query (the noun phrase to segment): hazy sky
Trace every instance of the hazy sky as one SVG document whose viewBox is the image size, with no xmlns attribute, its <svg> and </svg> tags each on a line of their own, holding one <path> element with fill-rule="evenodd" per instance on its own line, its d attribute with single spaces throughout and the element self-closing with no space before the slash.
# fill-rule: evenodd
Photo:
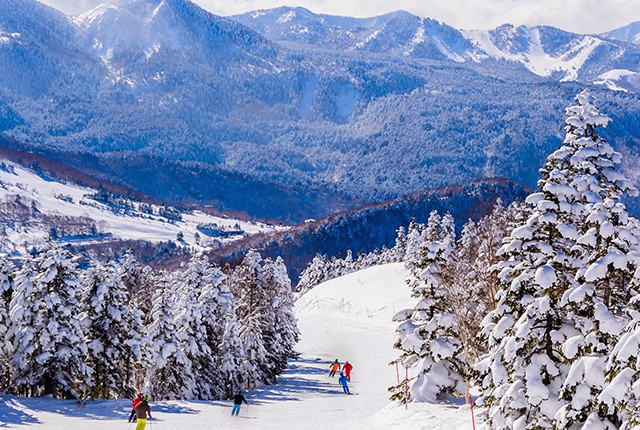
<svg viewBox="0 0 640 430">
<path fill-rule="evenodd" d="M 192 0 L 207 10 L 220 15 L 230 15 L 258 9 L 272 8 L 284 5 L 295 6 L 302 6 L 317 13 L 363 17 L 378 15 L 396 10 L 403 9 L 420 16 L 434 18 L 460 29 L 484 29 L 493 28 L 504 23 L 511 23 L 517 25 L 549 25 L 580 33 L 599 33 L 623 26 L 635 21 L 640 21 L 640 0 L 299 0 L 295 1 L 281 0 Z M 39 0 L 45 3 L 58 8 L 69 14 L 81 13 L 106 0 Z"/>
</svg>

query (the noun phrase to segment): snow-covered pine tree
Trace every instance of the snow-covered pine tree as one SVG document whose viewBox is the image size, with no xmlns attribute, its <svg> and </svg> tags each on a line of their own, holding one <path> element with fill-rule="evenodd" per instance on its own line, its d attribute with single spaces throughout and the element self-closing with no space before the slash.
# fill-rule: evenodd
<svg viewBox="0 0 640 430">
<path fill-rule="evenodd" d="M 636 429 L 640 424 L 640 360 L 637 360 L 640 356 L 640 295 L 635 295 L 631 300 L 626 311 L 630 320 L 608 358 L 605 373 L 607 383 L 597 399 L 599 413 L 619 428 L 625 430 Z M 640 273 L 636 273 L 632 286 L 633 291 L 640 291 Z M 586 423 L 600 424 L 601 418 L 591 414 Z"/>
<path fill-rule="evenodd" d="M 211 398 L 230 398 L 244 387 L 244 352 L 241 345 L 239 324 L 236 316 L 234 298 L 227 283 L 227 278 L 219 267 L 210 264 L 203 274 L 203 281 L 204 285 L 199 295 L 198 299 L 202 307 L 202 319 L 206 335 L 205 341 L 211 350 L 213 361 L 211 365 L 211 374 L 203 376 L 209 385 Z"/>
<path fill-rule="evenodd" d="M 278 257 L 275 261 L 268 259 L 263 262 L 262 281 L 270 291 L 271 300 L 266 305 L 268 312 L 272 313 L 272 317 L 268 320 L 264 332 L 265 345 L 269 364 L 270 378 L 275 381 L 275 377 L 286 369 L 288 359 L 295 357 L 294 347 L 299 338 L 299 331 L 297 327 L 297 321 L 294 314 L 294 303 L 290 280 L 287 273 L 287 269 L 282 259 Z"/>
<path fill-rule="evenodd" d="M 231 308 L 226 312 L 224 330 L 218 352 L 218 358 L 220 361 L 220 377 L 219 381 L 222 386 L 222 398 L 230 398 L 237 394 L 239 390 L 249 385 L 245 379 L 244 364 L 246 360 L 246 355 L 243 348 L 242 341 L 240 337 L 241 332 L 240 323 L 236 317 L 235 309 Z"/>
<path fill-rule="evenodd" d="M 405 267 L 409 273 L 413 273 L 415 266 L 419 263 L 420 257 L 420 253 L 419 249 L 423 242 L 424 242 L 423 233 L 426 227 L 424 224 L 419 224 L 413 218 L 409 224 L 407 229 L 405 250 L 405 254 L 402 259 L 405 263 Z"/>
<path fill-rule="evenodd" d="M 462 344 L 458 336 L 456 322 L 447 301 L 446 277 L 452 274 L 448 266 L 455 240 L 455 227 L 452 216 L 448 213 L 440 219 L 436 212 L 430 215 L 430 224 L 424 231 L 424 243 L 418 248 L 420 252 L 420 261 L 416 264 L 412 286 L 413 292 L 420 300 L 413 310 L 402 311 L 394 317 L 394 321 L 402 321 L 397 330 L 401 336 L 395 346 L 403 352 L 398 361 L 406 366 L 414 366 L 418 363 L 418 375 L 411 384 L 410 395 L 416 401 L 434 401 L 448 394 L 460 393 L 465 391 L 464 373 L 466 368 Z M 391 398 L 404 401 L 403 384 L 390 388 L 394 394 Z"/>
<path fill-rule="evenodd" d="M 434 240 L 427 240 L 422 250 L 422 261 L 419 266 L 423 270 L 420 274 L 421 283 L 414 288 L 421 300 L 414 310 L 412 318 L 419 327 L 421 337 L 424 341 L 419 352 L 420 359 L 418 375 L 410 388 L 410 395 L 417 401 L 436 401 L 449 394 L 456 395 L 465 392 L 467 367 L 464 355 L 464 347 L 460 337 L 456 317 L 452 311 L 451 300 L 457 293 L 459 283 L 456 278 L 459 274 L 452 270 L 456 265 L 455 244 L 455 225 L 452 215 L 447 212 L 442 218 L 439 228 L 432 230 L 427 226 L 426 235 L 427 239 L 436 235 Z"/>
<path fill-rule="evenodd" d="M 344 265 L 344 260 L 341 259 L 336 256 L 334 256 L 331 260 L 330 265 L 332 269 L 332 270 L 328 278 L 330 279 L 334 279 L 338 277 L 342 276 L 347 273 L 345 269 L 346 269 Z"/>
<path fill-rule="evenodd" d="M 264 337 L 265 318 L 271 317 L 270 313 L 265 314 L 265 304 L 270 302 L 269 289 L 263 284 L 262 267 L 262 258 L 259 253 L 253 250 L 249 250 L 241 264 L 237 266 L 233 273 L 232 292 L 236 298 L 237 307 L 236 311 L 240 326 L 240 337 L 245 354 L 244 371 L 245 389 L 251 389 L 258 383 L 270 384 L 274 381 L 270 378 L 271 372 L 269 368 L 268 352 L 265 346 L 266 341 Z"/>
<path fill-rule="evenodd" d="M 390 251 L 392 261 L 396 262 L 400 262 L 404 261 L 407 249 L 407 238 L 404 227 L 400 226 L 397 230 L 397 234 L 394 247 Z"/>
<path fill-rule="evenodd" d="M 185 343 L 180 340 L 174 318 L 175 304 L 171 292 L 175 281 L 168 273 L 158 277 L 158 285 L 152 297 L 152 306 L 149 317 L 151 323 L 147 330 L 148 334 L 148 341 L 143 351 L 143 358 L 146 362 L 146 379 L 144 383 L 144 392 L 150 394 L 152 399 L 182 399 L 190 397 L 193 390 L 193 375 L 191 363 L 180 346 Z"/>
<path fill-rule="evenodd" d="M 582 162 L 598 153 L 595 147 L 581 153 L 581 146 L 592 138 L 593 127 L 605 124 L 609 120 L 595 112 L 581 118 L 576 117 L 576 108 L 567 108 L 567 137 L 562 146 L 548 157 L 541 171 L 542 177 L 538 184 L 539 191 L 529 196 L 526 201 L 532 211 L 525 224 L 514 229 L 501 251 L 504 261 L 499 263 L 501 290 L 497 307 L 483 321 L 482 337 L 488 342 L 489 352 L 478 364 L 486 409 L 485 425 L 490 428 L 551 428 L 558 425 L 555 414 L 564 407 L 566 396 L 571 396 L 573 384 L 564 383 L 569 370 L 564 353 L 578 344 L 569 340 L 580 334 L 562 306 L 566 292 L 580 291 L 578 271 L 585 262 L 585 253 L 574 247 L 587 220 L 588 195 L 594 192 L 589 175 L 600 174 Z M 579 136 L 573 132 L 581 128 L 589 131 L 587 136 Z M 580 102 L 588 98 L 583 94 L 578 97 Z M 570 380 L 576 379 L 573 372 Z"/>
<path fill-rule="evenodd" d="M 10 383 L 11 379 L 12 367 L 11 360 L 13 348 L 11 344 L 11 322 L 9 314 L 9 306 L 13 292 L 13 273 L 16 269 L 6 255 L 0 256 L 0 393 L 5 392 L 11 387 Z"/>
<path fill-rule="evenodd" d="M 126 252 L 122 260 L 119 271 L 119 275 L 127 289 L 134 308 L 138 309 L 142 312 L 143 317 L 147 315 L 151 308 L 151 300 L 154 282 L 152 278 L 151 268 L 147 267 L 142 268 L 138 263 L 130 248 Z"/>
<path fill-rule="evenodd" d="M 213 294 L 218 280 L 212 277 L 212 267 L 205 256 L 194 256 L 189 263 L 188 267 L 182 274 L 178 275 L 176 321 L 180 343 L 179 348 L 183 350 L 191 364 L 192 374 L 187 376 L 193 379 L 189 383 L 193 388 L 193 393 L 184 393 L 189 397 L 208 400 L 220 398 L 221 394 L 218 385 L 219 370 L 217 361 L 212 348 L 218 348 L 218 343 L 221 339 L 221 331 L 220 324 L 224 324 L 224 320 L 219 319 L 220 315 L 214 314 L 215 309 L 209 309 L 217 304 L 218 296 Z"/>
<path fill-rule="evenodd" d="M 12 338 L 14 350 L 13 361 L 14 374 L 12 382 L 17 393 L 24 396 L 34 396 L 51 394 L 56 398 L 76 398 L 86 389 L 87 369 L 83 361 L 87 351 L 82 330 L 78 318 L 81 312 L 81 306 L 79 300 L 78 268 L 67 251 L 57 245 L 51 243 L 46 245 L 32 261 L 27 261 L 16 275 L 15 289 L 11 304 L 11 316 L 14 334 Z"/>
<path fill-rule="evenodd" d="M 426 248 L 428 243 L 437 242 L 441 237 L 442 225 L 442 218 L 437 211 L 431 211 L 427 226 L 415 223 L 413 219 L 409 225 L 407 243 L 407 255 L 405 259 L 405 267 L 409 273 L 406 281 L 414 296 L 418 298 L 419 294 L 415 289 L 424 282 L 422 276 L 425 265 L 424 257 L 427 252 Z"/>
<path fill-rule="evenodd" d="M 130 398 L 135 394 L 134 375 L 141 370 L 141 347 L 145 334 L 139 311 L 130 307 L 129 294 L 115 267 L 108 265 L 96 264 L 82 275 L 84 288 L 82 299 L 84 313 L 83 324 L 88 352 L 85 361 L 92 372 L 87 393 L 91 398 Z"/>
<path fill-rule="evenodd" d="M 327 280 L 327 270 L 330 264 L 329 260 L 325 255 L 317 254 L 302 272 L 296 290 L 302 295 L 314 287 Z"/>
<path fill-rule="evenodd" d="M 395 314 L 392 319 L 399 324 L 396 330 L 399 338 L 393 346 L 401 352 L 398 358 L 389 364 L 399 366 L 414 366 L 420 359 L 420 352 L 425 341 L 422 337 L 418 323 L 412 318 L 414 313 L 423 305 L 421 299 L 414 308 L 402 310 Z M 406 281 L 412 292 L 412 296 L 418 298 L 419 294 L 414 290 L 420 281 L 419 277 L 422 251 L 425 241 L 424 232 L 427 228 L 423 224 L 419 224 L 412 218 L 407 229 L 406 250 L 403 260 L 408 273 Z M 395 386 L 389 387 L 389 391 L 393 394 L 389 399 L 405 403 L 409 400 L 406 393 L 404 381 Z M 441 218 L 435 210 L 429 216 L 432 223 L 440 223 Z"/>
<path fill-rule="evenodd" d="M 576 96 L 577 104 L 566 109 L 566 137 L 562 146 L 554 155 L 564 161 L 572 173 L 571 186 L 575 191 L 572 201 L 575 208 L 582 204 L 584 221 L 578 225 L 578 232 L 570 231 L 577 239 L 572 251 L 582 263 L 576 274 L 576 284 L 563 294 L 561 303 L 569 318 L 579 331 L 564 343 L 563 351 L 572 366 L 560 394 L 568 403 L 556 414 L 557 426 L 563 428 L 617 428 L 620 421 L 613 408 L 598 401 L 598 395 L 607 384 L 605 372 L 606 362 L 626 323 L 626 308 L 637 291 L 629 287 L 636 270 L 640 265 L 638 255 L 632 251 L 638 248 L 638 238 L 634 236 L 625 205 L 621 200 L 626 195 L 637 195 L 637 191 L 619 170 L 621 155 L 597 135 L 597 126 L 605 126 L 611 120 L 599 112 L 594 99 L 586 90 Z"/>
<path fill-rule="evenodd" d="M 352 250 L 348 249 L 345 257 L 343 260 L 344 274 L 346 274 L 351 273 L 355 271 L 353 256 Z"/>
</svg>

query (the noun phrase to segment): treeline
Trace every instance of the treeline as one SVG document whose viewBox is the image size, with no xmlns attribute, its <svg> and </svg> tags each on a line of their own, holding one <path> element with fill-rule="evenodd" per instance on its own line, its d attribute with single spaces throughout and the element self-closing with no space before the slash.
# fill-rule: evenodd
<svg viewBox="0 0 640 430">
<path fill-rule="evenodd" d="M 318 221 L 311 221 L 283 232 L 266 235 L 255 235 L 216 250 L 212 258 L 222 263 L 228 261 L 232 262 L 240 259 L 246 249 L 255 249 L 272 258 L 282 257 L 289 270 L 289 276 L 295 284 L 299 281 L 302 273 L 317 254 L 323 255 L 330 259 L 344 259 L 350 249 L 355 254 L 368 254 L 395 246 L 398 226 L 407 226 L 413 218 L 417 223 L 426 223 L 431 212 L 435 210 L 442 213 L 449 212 L 457 222 L 462 223 L 469 219 L 476 220 L 490 212 L 498 199 L 506 202 L 522 199 L 527 195 L 527 189 L 511 181 L 502 179 L 491 179 L 450 186 L 424 192 L 410 194 L 404 197 L 365 207 L 352 211 L 340 213 Z"/>
<path fill-rule="evenodd" d="M 640 377 L 636 359 L 640 353 L 640 221 L 628 215 L 624 197 L 636 197 L 639 193 L 620 171 L 621 155 L 597 134 L 599 127 L 606 126 L 611 120 L 599 112 L 591 95 L 585 91 L 576 96 L 577 103 L 566 110 L 564 143 L 548 157 L 542 169 L 537 191 L 528 196 L 523 206 L 500 207 L 477 223 L 467 223 L 457 240 L 452 225 L 434 216 L 426 226 L 415 228 L 408 233 L 408 281 L 417 305 L 397 314 L 399 362 L 418 373 L 408 381 L 408 396 L 403 383 L 391 388 L 392 398 L 402 401 L 436 401 L 466 392 L 471 384 L 480 389 L 484 428 L 589 429 L 635 428 L 640 421 L 638 385 Z"/>
<path fill-rule="evenodd" d="M 252 250 L 236 268 L 225 272 L 202 256 L 194 256 L 183 269 L 175 272 L 157 271 L 138 265 L 130 252 L 119 262 L 102 263 L 91 260 L 89 267 L 81 268 L 73 255 L 63 247 L 50 243 L 22 261 L 19 268 L 5 256 L 0 261 L 0 391 L 23 396 L 52 395 L 57 398 L 115 398 L 130 397 L 137 391 L 148 393 L 155 399 L 222 399 L 260 384 L 272 384 L 285 368 L 287 360 L 295 355 L 294 346 L 298 338 L 290 281 L 283 260 L 264 259 Z"/>
</svg>

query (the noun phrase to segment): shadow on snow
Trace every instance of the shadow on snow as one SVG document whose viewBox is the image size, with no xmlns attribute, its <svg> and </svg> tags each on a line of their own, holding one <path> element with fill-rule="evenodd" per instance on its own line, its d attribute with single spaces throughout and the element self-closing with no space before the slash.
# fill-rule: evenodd
<svg viewBox="0 0 640 430">
<path fill-rule="evenodd" d="M 6 428 L 10 425 L 16 424 L 23 425 L 40 423 L 40 421 L 22 409 L 26 409 L 24 405 L 22 405 L 18 399 L 8 396 L 0 396 L 0 417 L 3 417 L 0 421 L 0 428 Z"/>
<path fill-rule="evenodd" d="M 126 399 L 114 400 L 92 400 L 81 402 L 73 400 L 55 400 L 48 396 L 37 398 L 21 398 L 10 396 L 0 397 L 0 416 L 4 417 L 0 423 L 0 427 L 8 427 L 4 425 L 6 416 L 9 424 L 22 424 L 39 423 L 37 419 L 30 415 L 28 411 L 54 413 L 69 417 L 84 418 L 94 420 L 126 420 L 131 412 L 130 401 Z M 153 411 L 168 414 L 193 414 L 199 412 L 186 405 L 182 404 L 160 402 L 152 404 Z"/>
</svg>

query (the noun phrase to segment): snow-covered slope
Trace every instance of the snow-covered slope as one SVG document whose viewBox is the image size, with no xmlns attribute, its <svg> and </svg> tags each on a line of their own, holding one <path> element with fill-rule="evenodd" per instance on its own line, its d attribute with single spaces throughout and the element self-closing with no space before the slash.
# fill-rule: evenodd
<svg viewBox="0 0 640 430">
<path fill-rule="evenodd" d="M 636 43 L 639 31 L 638 23 L 601 35 L 581 35 L 546 26 L 531 27 L 523 26 L 517 27 L 507 24 L 489 31 L 460 31 L 440 22 L 401 11 L 372 18 L 358 19 L 315 14 L 303 8 L 281 8 L 258 11 L 236 16 L 235 19 L 277 41 L 345 51 L 379 53 L 424 59 L 459 62 L 470 61 L 479 62 L 490 59 L 506 60 L 522 64 L 534 74 L 564 81 L 593 81 L 597 76 L 610 70 L 627 68 L 638 71 L 639 50 L 619 42 Z"/>
<path fill-rule="evenodd" d="M 171 51 L 173 55 L 182 55 L 185 59 L 222 66 L 230 61 L 262 61 L 275 53 L 273 44 L 249 29 L 231 20 L 210 14 L 189 1 L 181 0 L 128 0 L 117 4 L 105 4 L 80 16 L 76 20 L 83 32 L 88 47 L 95 50 L 107 62 L 112 66 L 125 63 L 129 66 L 137 62 L 149 62 L 156 55 L 161 57 L 170 55 L 165 51 Z"/>
<path fill-rule="evenodd" d="M 11 88 L 10 95 L 16 97 L 23 95 L 36 98 L 48 91 L 55 80 L 63 73 L 70 73 L 80 65 L 88 70 L 80 71 L 81 76 L 91 73 L 93 63 L 89 56 L 84 53 L 78 42 L 77 28 L 67 16 L 34 0 L 3 0 L 0 4 L 0 61 L 3 71 L 0 75 L 0 87 Z M 75 79 L 69 78 L 70 83 Z"/>
<path fill-rule="evenodd" d="M 615 69 L 622 69 L 626 68 L 637 71 L 640 58 L 640 51 L 625 44 L 599 36 L 574 34 L 556 28 L 543 26 L 535 27 L 504 25 L 493 30 L 485 31 L 470 31 L 464 32 L 473 43 L 490 58 L 501 59 L 520 63 L 539 76 L 550 77 L 564 81 L 575 81 L 590 82 L 599 81 L 598 77 Z M 632 90 L 637 91 L 636 87 L 627 87 Z"/>
<path fill-rule="evenodd" d="M 467 406 L 411 404 L 407 410 L 402 406 L 390 404 L 386 388 L 397 381 L 395 369 L 387 364 L 395 355 L 393 348 L 395 324 L 389 320 L 396 310 L 414 305 L 404 281 L 404 265 L 397 263 L 367 269 L 321 284 L 299 299 L 295 307 L 302 338 L 298 346 L 300 357 L 291 363 L 276 385 L 248 393 L 249 406 L 243 406 L 240 418 L 230 418 L 231 405 L 227 402 L 151 402 L 154 417 L 151 428 L 203 430 L 212 428 L 277 430 L 288 429 L 322 430 L 343 428 L 357 430 L 467 430 L 472 428 L 470 410 Z M 26 428 L 60 430 L 71 428 L 90 428 L 98 430 L 114 430 L 126 427 L 128 404 L 126 400 L 91 402 L 82 408 L 71 402 L 46 399 L 22 399 L 0 396 L 0 415 L 7 418 L 11 428 Z M 351 387 L 356 396 L 343 394 L 335 379 L 328 379 L 328 367 L 335 358 L 354 364 Z"/>
<path fill-rule="evenodd" d="M 283 7 L 275 9 L 258 11 L 232 17 L 278 42 L 301 44 L 313 47 L 341 51 L 371 53 L 426 59 L 460 62 L 477 57 L 474 46 L 466 40 L 459 31 L 441 22 L 431 19 L 419 17 L 403 11 L 399 11 L 371 18 L 354 18 L 315 14 L 304 8 L 294 8 Z"/>
<path fill-rule="evenodd" d="M 606 33 L 601 34 L 601 36 L 608 38 L 625 42 L 633 44 L 640 44 L 640 21 L 634 22 L 628 25 L 611 31 Z"/>
<path fill-rule="evenodd" d="M 119 239 L 147 240 L 151 242 L 176 241 L 178 234 L 182 234 L 181 245 L 206 247 L 224 241 L 234 240 L 244 235 L 276 229 L 268 225 L 212 216 L 198 211 L 190 213 L 167 212 L 163 207 L 123 199 L 122 203 L 106 201 L 98 195 L 97 190 L 55 181 L 14 163 L 0 160 L 0 233 L 2 252 L 24 252 L 34 245 L 40 244 L 54 232 L 58 240 L 79 243 L 93 243 L 106 240 Z M 206 234 L 221 234 L 215 238 Z M 231 235 L 224 239 L 225 231 Z"/>
</svg>

